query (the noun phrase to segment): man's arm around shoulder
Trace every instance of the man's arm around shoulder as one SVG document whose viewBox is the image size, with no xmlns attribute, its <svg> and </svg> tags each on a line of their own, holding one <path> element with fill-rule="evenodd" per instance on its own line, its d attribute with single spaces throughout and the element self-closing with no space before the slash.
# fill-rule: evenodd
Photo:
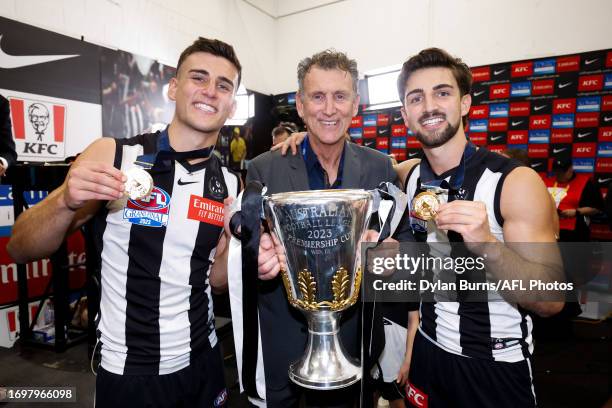
<svg viewBox="0 0 612 408">
<path fill-rule="evenodd" d="M 56 250 L 67 235 L 80 227 L 93 216 L 100 207 L 102 201 L 119 199 L 123 194 L 125 177 L 121 171 L 113 167 L 115 148 L 115 139 L 103 138 L 95 141 L 84 151 L 72 165 L 62 185 L 50 193 L 48 197 L 20 215 L 13 227 L 11 237 L 7 245 L 8 252 L 18 262 L 24 262 L 49 256 Z"/>
</svg>

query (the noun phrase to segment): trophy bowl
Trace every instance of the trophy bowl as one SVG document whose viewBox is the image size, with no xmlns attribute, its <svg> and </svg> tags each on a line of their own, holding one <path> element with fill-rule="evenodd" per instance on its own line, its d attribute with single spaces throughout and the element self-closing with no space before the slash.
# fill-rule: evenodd
<svg viewBox="0 0 612 408">
<path fill-rule="evenodd" d="M 360 380 L 362 371 L 359 362 L 347 356 L 338 336 L 340 313 L 355 304 L 359 295 L 362 273 L 360 265 L 359 243 L 368 225 L 373 206 L 373 194 L 365 190 L 334 190 L 317 190 L 274 194 L 264 198 L 265 215 L 277 245 L 282 245 L 286 255 L 286 263 L 281 272 L 289 303 L 303 312 L 308 320 L 309 334 L 306 350 L 301 359 L 291 364 L 289 368 L 289 376 L 293 382 L 308 389 L 329 390 L 348 386 Z"/>
</svg>

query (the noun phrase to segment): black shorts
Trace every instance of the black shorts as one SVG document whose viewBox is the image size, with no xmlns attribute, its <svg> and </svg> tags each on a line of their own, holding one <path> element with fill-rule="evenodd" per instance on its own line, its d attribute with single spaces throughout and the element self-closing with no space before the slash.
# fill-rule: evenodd
<svg viewBox="0 0 612 408">
<path fill-rule="evenodd" d="M 388 401 L 403 400 L 405 396 L 403 387 L 395 381 L 391 382 L 385 382 L 380 379 L 375 381 L 375 388 L 384 399 Z"/>
<path fill-rule="evenodd" d="M 530 361 L 526 360 L 514 363 L 492 361 L 466 357 L 446 352 L 417 332 L 414 344 L 408 383 L 406 387 L 406 398 L 409 407 L 424 408 L 468 407 L 523 408 L 536 406 L 530 366 Z"/>
<path fill-rule="evenodd" d="M 153 407 L 158 408 L 191 407 L 206 408 L 226 406 L 228 395 L 225 384 L 222 358 L 218 344 L 210 350 L 204 352 L 199 356 L 187 367 L 174 373 L 162 375 L 119 375 L 106 371 L 100 366 L 97 373 L 95 403 L 95 408 L 119 408 L 123 407 L 136 408 Z"/>
</svg>

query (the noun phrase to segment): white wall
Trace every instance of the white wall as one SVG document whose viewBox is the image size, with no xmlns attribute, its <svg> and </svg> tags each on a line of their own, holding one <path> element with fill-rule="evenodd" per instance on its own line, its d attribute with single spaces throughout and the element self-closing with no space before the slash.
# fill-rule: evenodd
<svg viewBox="0 0 612 408">
<path fill-rule="evenodd" d="M 426 47 L 435 46 L 446 49 L 453 54 L 461 57 L 471 66 L 545 56 L 557 55 L 612 47 L 612 1 L 607 0 L 363 0 L 349 0 L 277 20 L 278 27 L 275 93 L 292 91 L 297 87 L 296 66 L 300 59 L 322 49 L 332 46 L 347 53 L 358 61 L 361 72 L 381 67 L 400 64 L 409 56 Z"/>
<path fill-rule="evenodd" d="M 344 51 L 357 60 L 361 71 L 400 64 L 409 56 L 423 48 L 437 45 L 463 58 L 470 66 L 607 48 L 612 47 L 612 0 L 346 0 L 285 17 L 273 18 L 240 0 L 0 0 L 0 15 L 74 37 L 84 36 L 87 41 L 156 58 L 165 63 L 174 65 L 180 52 L 198 35 L 220 38 L 234 44 L 244 67 L 244 82 L 251 89 L 266 93 L 281 93 L 296 90 L 296 66 L 300 59 L 330 46 Z M 322 0 L 249 0 L 270 14 L 282 16 L 287 13 L 331 2 Z"/>
<path fill-rule="evenodd" d="M 274 65 L 275 51 L 274 33 L 275 29 L 274 20 L 240 0 L 21 0 L 0 0 L 0 12 L 1 16 L 74 37 L 84 36 L 86 41 L 155 58 L 174 67 L 181 51 L 200 35 L 224 40 L 234 45 L 243 66 L 243 79 L 249 88 L 262 91 L 271 91 L 274 76 L 267 71 Z"/>
</svg>

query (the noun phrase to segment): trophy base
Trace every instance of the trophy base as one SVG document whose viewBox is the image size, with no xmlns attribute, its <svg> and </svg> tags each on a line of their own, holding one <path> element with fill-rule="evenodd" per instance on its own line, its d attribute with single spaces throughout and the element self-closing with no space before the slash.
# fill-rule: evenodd
<svg viewBox="0 0 612 408">
<path fill-rule="evenodd" d="M 362 376 L 362 369 L 358 362 L 348 356 L 338 338 L 338 320 L 340 313 L 329 311 L 314 311 L 306 313 L 309 327 L 309 337 L 306 352 L 300 360 L 291 364 L 288 371 L 289 377 L 294 383 L 306 388 L 318 390 L 333 390 L 349 386 L 359 381 Z"/>
<path fill-rule="evenodd" d="M 293 382 L 302 387 L 315 390 L 333 390 L 347 387 L 358 382 L 361 378 L 361 367 L 353 363 L 350 364 L 350 368 L 345 366 L 347 372 L 344 373 L 345 377 L 341 378 L 326 379 L 321 376 L 314 376 L 320 378 L 319 380 L 315 380 L 311 377 L 307 377 L 299 375 L 298 363 L 290 364 L 289 371 L 289 377 Z"/>
</svg>

